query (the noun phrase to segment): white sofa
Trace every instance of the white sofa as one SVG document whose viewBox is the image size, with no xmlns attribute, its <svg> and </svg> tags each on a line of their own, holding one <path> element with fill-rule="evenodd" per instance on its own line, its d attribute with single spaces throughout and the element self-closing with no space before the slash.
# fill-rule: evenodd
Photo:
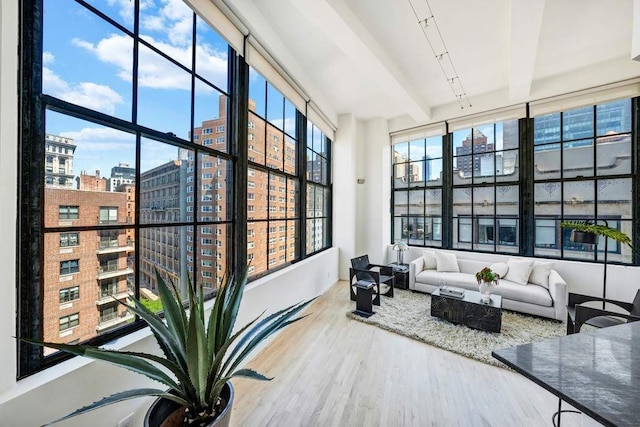
<svg viewBox="0 0 640 427">
<path fill-rule="evenodd" d="M 532 275 L 527 279 L 520 278 L 523 284 L 519 284 L 509 279 L 509 273 L 499 281 L 499 285 L 495 288 L 494 293 L 503 297 L 502 305 L 505 309 L 554 319 L 560 321 L 566 321 L 567 284 L 553 267 L 553 261 L 485 253 L 458 252 L 434 249 L 411 248 L 408 259 L 412 259 L 409 263 L 410 269 L 409 288 L 416 291 L 430 293 L 439 287 L 445 285 L 467 289 L 478 290 L 478 284 L 474 274 L 483 268 L 496 263 L 507 264 L 512 263 L 514 274 L 518 260 L 527 260 L 533 262 L 536 269 L 536 279 Z M 437 262 L 433 260 L 429 253 L 449 254 L 454 256 L 459 272 L 444 272 L 438 271 Z M 533 279 L 538 285 L 528 281 Z M 526 272 L 520 275 L 527 276 Z"/>
</svg>

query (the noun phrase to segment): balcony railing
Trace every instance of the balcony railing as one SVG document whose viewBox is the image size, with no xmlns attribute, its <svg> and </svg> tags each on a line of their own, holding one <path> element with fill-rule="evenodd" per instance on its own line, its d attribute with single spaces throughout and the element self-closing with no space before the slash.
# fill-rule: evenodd
<svg viewBox="0 0 640 427">
<path fill-rule="evenodd" d="M 119 244 L 118 240 L 111 240 L 107 241 L 100 241 L 98 250 L 97 251 L 98 254 L 114 253 L 121 252 L 129 252 L 134 250 L 133 241 L 129 240 L 123 245 Z"/>
<path fill-rule="evenodd" d="M 134 295 L 127 290 L 119 290 L 121 291 L 113 290 L 98 290 L 98 298 L 96 302 L 97 305 L 101 305 L 114 302 L 114 298 L 118 300 L 122 300 Z"/>
<path fill-rule="evenodd" d="M 98 323 L 99 323 L 96 327 L 96 332 L 100 333 L 113 328 L 127 322 L 131 321 L 135 317 L 127 311 L 122 313 L 110 313 L 103 315 L 98 315 Z"/>
<path fill-rule="evenodd" d="M 133 270 L 130 266 L 120 267 L 118 266 L 118 262 L 115 260 L 104 263 L 101 263 L 98 269 L 97 279 L 102 280 L 123 275 L 132 274 Z"/>
</svg>

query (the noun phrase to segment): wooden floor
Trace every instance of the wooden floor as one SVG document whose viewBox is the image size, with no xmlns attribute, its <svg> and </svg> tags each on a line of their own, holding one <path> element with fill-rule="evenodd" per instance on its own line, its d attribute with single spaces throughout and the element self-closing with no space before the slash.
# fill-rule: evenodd
<svg viewBox="0 0 640 427">
<path fill-rule="evenodd" d="M 552 426 L 551 418 L 557 407 L 557 398 L 532 382 L 513 372 L 481 363 L 372 326 L 348 319 L 344 314 L 355 306 L 349 299 L 346 282 L 339 282 L 313 304 L 308 311 L 312 313 L 309 317 L 289 327 L 249 363 L 249 367 L 274 378 L 270 383 L 234 378 L 236 393 L 232 416 L 232 425 L 237 426 L 526 426 Z M 562 417 L 562 427 L 581 426 L 579 415 L 567 414 Z"/>
</svg>

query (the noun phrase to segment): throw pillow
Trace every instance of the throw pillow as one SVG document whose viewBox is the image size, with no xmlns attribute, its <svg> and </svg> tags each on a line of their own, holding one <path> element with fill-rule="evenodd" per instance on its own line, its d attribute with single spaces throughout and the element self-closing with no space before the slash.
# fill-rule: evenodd
<svg viewBox="0 0 640 427">
<path fill-rule="evenodd" d="M 553 262 L 549 262 L 535 261 L 529 277 L 529 282 L 533 284 L 539 285 L 545 287 L 547 290 L 549 287 L 549 277 L 550 273 L 553 268 L 554 264 Z"/>
<path fill-rule="evenodd" d="M 434 252 L 437 263 L 437 268 L 436 268 L 438 272 L 460 272 L 459 268 L 455 254 L 450 253 L 438 252 Z"/>
<path fill-rule="evenodd" d="M 500 278 L 505 278 L 508 272 L 509 268 L 507 264 L 499 262 L 500 263 L 495 263 L 489 266 L 489 267 L 494 273 L 498 274 Z"/>
<path fill-rule="evenodd" d="M 528 281 L 534 261 L 527 259 L 521 259 L 511 258 L 507 261 L 508 271 L 504 279 L 508 280 L 521 285 L 526 285 Z"/>
<path fill-rule="evenodd" d="M 435 270 L 437 266 L 437 262 L 434 251 L 423 250 L 424 266 L 424 270 Z"/>
</svg>

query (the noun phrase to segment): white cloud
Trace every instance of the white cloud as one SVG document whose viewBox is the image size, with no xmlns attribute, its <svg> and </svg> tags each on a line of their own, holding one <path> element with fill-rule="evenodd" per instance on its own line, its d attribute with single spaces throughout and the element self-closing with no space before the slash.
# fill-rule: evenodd
<svg viewBox="0 0 640 427">
<path fill-rule="evenodd" d="M 54 63 L 55 62 L 55 58 L 53 54 L 51 52 L 45 51 L 43 54 L 42 58 L 44 66 L 45 65 L 49 65 Z"/>
<path fill-rule="evenodd" d="M 121 162 L 129 163 L 133 167 L 135 164 L 135 136 L 131 134 L 114 129 L 105 127 L 92 127 L 86 126 L 77 131 L 72 131 L 60 132 L 60 136 L 72 138 L 77 148 L 74 154 L 74 174 L 80 175 L 81 171 L 85 171 L 90 174 L 94 174 L 96 170 L 100 170 L 102 176 L 109 176 L 112 167 L 116 166 Z"/>
<path fill-rule="evenodd" d="M 140 56 L 138 67 L 140 86 L 158 89 L 171 89 L 190 90 L 191 84 L 189 75 L 159 56 L 151 50 L 141 46 L 139 52 Z M 131 38 L 125 35 L 117 35 L 113 34 L 95 44 L 79 39 L 73 39 L 73 44 L 92 53 L 102 62 L 114 65 L 118 68 L 117 75 L 123 80 L 131 82 L 132 42 Z M 226 82 L 227 64 L 225 55 L 206 45 L 201 45 L 197 52 L 198 72 L 216 83 Z M 179 62 L 187 64 L 191 63 L 191 47 L 181 47 L 154 40 L 148 36 L 144 39 Z"/>
<path fill-rule="evenodd" d="M 115 6 L 120 6 L 119 14 L 123 19 L 125 23 L 129 24 L 133 24 L 134 20 L 134 0 L 108 0 L 108 5 L 112 7 Z M 149 8 L 154 6 L 153 0 L 140 0 L 140 9 L 143 10 L 149 9 Z"/>
<path fill-rule="evenodd" d="M 114 114 L 116 105 L 123 102 L 122 97 L 115 91 L 108 86 L 98 84 L 91 82 L 80 82 L 72 86 L 47 67 L 43 67 L 43 91 L 46 93 L 69 102 L 109 114 Z"/>
</svg>

